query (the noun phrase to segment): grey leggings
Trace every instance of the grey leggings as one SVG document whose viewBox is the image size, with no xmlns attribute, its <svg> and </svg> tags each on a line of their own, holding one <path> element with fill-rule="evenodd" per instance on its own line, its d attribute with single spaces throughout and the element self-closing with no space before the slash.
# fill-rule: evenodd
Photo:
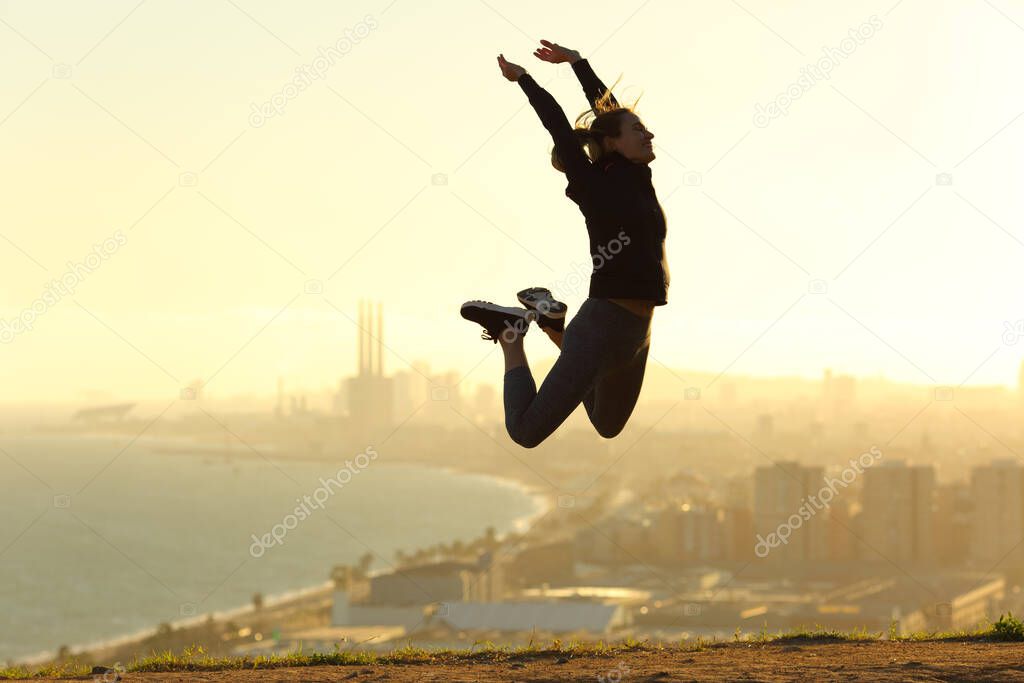
<svg viewBox="0 0 1024 683">
<path fill-rule="evenodd" d="M 513 441 L 526 448 L 533 448 L 555 431 L 582 401 L 590 420 L 601 436 L 611 438 L 621 432 L 633 410 L 641 389 L 650 342 L 650 318 L 643 318 L 606 299 L 588 298 L 565 329 L 560 354 L 538 391 L 529 368 L 524 366 L 510 370 L 504 374 L 504 400 L 506 428 Z"/>
</svg>

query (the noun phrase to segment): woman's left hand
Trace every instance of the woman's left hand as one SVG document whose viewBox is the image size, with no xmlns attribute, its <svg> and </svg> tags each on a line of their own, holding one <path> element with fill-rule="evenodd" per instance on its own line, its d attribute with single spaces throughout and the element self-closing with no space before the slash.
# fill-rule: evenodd
<svg viewBox="0 0 1024 683">
<path fill-rule="evenodd" d="M 580 53 L 576 51 L 546 40 L 542 39 L 540 41 L 544 47 L 538 48 L 534 51 L 534 55 L 540 59 L 547 62 L 556 64 L 566 62 L 573 63 L 581 59 Z"/>
</svg>

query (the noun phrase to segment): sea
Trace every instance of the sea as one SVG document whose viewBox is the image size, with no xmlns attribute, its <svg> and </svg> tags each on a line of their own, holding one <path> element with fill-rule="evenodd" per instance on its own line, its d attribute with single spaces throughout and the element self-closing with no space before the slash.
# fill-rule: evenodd
<svg viewBox="0 0 1024 683">
<path fill-rule="evenodd" d="M 194 453 L 182 441 L 124 436 L 0 435 L 0 662 L 15 663 L 61 647 L 102 642 L 199 615 L 229 610 L 250 604 L 255 593 L 270 598 L 326 582 L 336 564 L 355 564 L 366 554 L 373 556 L 372 571 L 384 571 L 395 562 L 396 552 L 478 538 L 491 526 L 499 535 L 524 528 L 547 509 L 545 499 L 515 482 L 494 477 L 391 462 L 382 454 L 317 461 Z"/>
</svg>

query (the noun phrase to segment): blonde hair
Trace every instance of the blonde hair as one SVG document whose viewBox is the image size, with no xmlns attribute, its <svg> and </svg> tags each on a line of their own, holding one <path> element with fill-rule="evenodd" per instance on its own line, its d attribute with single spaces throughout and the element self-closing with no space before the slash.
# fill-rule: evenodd
<svg viewBox="0 0 1024 683">
<path fill-rule="evenodd" d="M 621 135 L 622 119 L 626 113 L 636 114 L 636 106 L 642 96 L 637 97 L 632 105 L 621 105 L 613 98 L 612 91 L 621 78 L 621 75 L 595 103 L 593 107 L 582 112 L 575 120 L 573 132 L 581 146 L 592 162 L 598 162 L 605 153 L 603 142 L 606 138 L 616 138 Z M 551 165 L 559 171 L 565 174 L 565 168 L 558 156 L 556 150 L 551 148 Z"/>
</svg>

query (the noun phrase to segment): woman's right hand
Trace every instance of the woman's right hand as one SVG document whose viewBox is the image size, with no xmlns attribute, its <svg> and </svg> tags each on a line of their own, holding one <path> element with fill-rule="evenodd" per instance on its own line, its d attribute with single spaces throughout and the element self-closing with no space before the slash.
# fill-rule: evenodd
<svg viewBox="0 0 1024 683">
<path fill-rule="evenodd" d="M 541 60 L 556 64 L 566 62 L 574 63 L 582 58 L 579 52 L 546 40 L 542 39 L 540 41 L 543 47 L 535 49 L 533 54 Z"/>
<path fill-rule="evenodd" d="M 498 64 L 503 75 L 510 81 L 516 82 L 526 72 L 523 67 L 507 61 L 501 53 L 498 57 Z"/>
</svg>

